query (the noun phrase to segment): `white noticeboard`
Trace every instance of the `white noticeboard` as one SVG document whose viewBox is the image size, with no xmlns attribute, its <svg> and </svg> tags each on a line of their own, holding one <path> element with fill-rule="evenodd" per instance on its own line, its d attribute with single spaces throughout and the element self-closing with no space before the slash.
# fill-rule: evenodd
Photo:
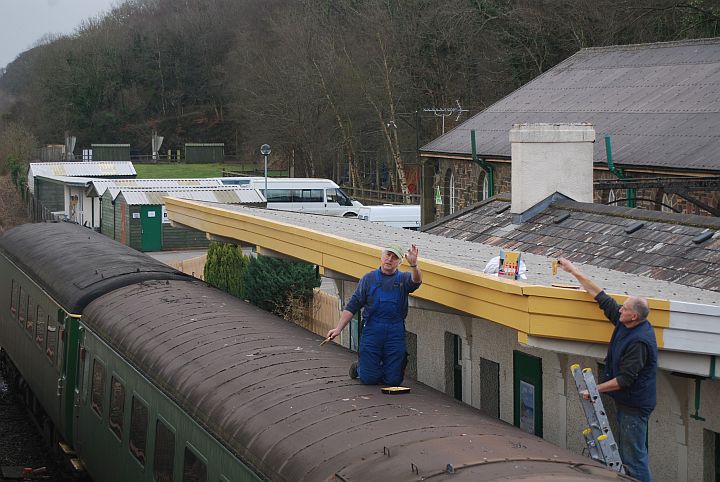
<svg viewBox="0 0 720 482">
<path fill-rule="evenodd" d="M 132 218 L 135 219 L 140 219 L 141 216 L 140 213 L 132 213 Z"/>
<path fill-rule="evenodd" d="M 148 211 L 147 214 L 149 218 L 153 218 L 156 217 L 156 212 L 154 211 Z"/>
<path fill-rule="evenodd" d="M 171 222 L 168 216 L 165 205 L 163 205 L 161 206 L 162 212 L 162 223 L 168 224 Z"/>
</svg>

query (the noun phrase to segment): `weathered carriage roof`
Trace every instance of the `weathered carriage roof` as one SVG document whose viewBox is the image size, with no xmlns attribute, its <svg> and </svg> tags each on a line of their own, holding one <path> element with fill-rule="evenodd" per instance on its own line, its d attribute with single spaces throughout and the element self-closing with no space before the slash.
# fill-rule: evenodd
<svg viewBox="0 0 720 482">
<path fill-rule="evenodd" d="M 18 226 L 0 235 L 0 254 L 5 256 L 36 280 L 45 291 L 69 313 L 80 314 L 85 306 L 94 298 L 117 288 L 149 279 L 185 279 L 189 277 L 166 265 L 91 230 L 71 223 L 38 223 Z M 82 252 L 82 256 L 77 256 L 77 252 Z"/>
<path fill-rule="evenodd" d="M 382 395 L 378 386 L 368 386 L 348 378 L 347 370 L 357 355 L 332 343 L 320 349 L 321 337 L 200 282 L 148 282 L 123 288 L 90 303 L 82 320 L 209 431 L 270 481 L 329 481 L 337 472 L 342 480 L 418 480 L 418 475 L 443 474 L 449 462 L 458 468 L 451 480 L 496 480 L 505 477 L 517 479 L 603 480 L 617 477 L 612 471 L 598 470 L 593 476 L 590 459 L 563 450 L 416 382 L 407 381 L 413 392 L 402 396 Z M 583 467 L 571 467 L 562 462 L 572 460 Z M 419 474 L 412 472 L 411 463 L 417 467 Z"/>
<path fill-rule="evenodd" d="M 137 174 L 131 161 L 104 161 L 102 162 L 34 162 L 29 165 L 29 170 L 34 176 L 41 175 L 60 176 L 83 177 L 117 177 L 115 176 L 133 177 Z"/>
<path fill-rule="evenodd" d="M 509 209 L 511 201 L 509 195 L 503 194 L 439 220 L 424 227 L 422 231 L 440 236 L 539 255 L 556 257 L 562 256 L 576 262 L 701 289 L 720 292 L 720 218 L 714 217 L 689 215 L 577 202 L 570 200 L 556 201 L 524 223 L 514 224 L 514 216 Z M 640 224 L 636 231 L 627 231 Z"/>
<path fill-rule="evenodd" d="M 515 123 L 592 123 L 599 138 L 594 150 L 594 162 L 607 162 L 603 136 L 609 134 L 612 140 L 615 163 L 631 166 L 654 166 L 663 168 L 720 171 L 720 38 L 673 42 L 583 49 L 449 132 L 422 147 L 424 154 L 451 154 L 469 156 L 471 152 L 470 131 L 475 129 L 478 155 L 489 158 L 509 158 L 511 154 L 508 132 Z"/>
</svg>

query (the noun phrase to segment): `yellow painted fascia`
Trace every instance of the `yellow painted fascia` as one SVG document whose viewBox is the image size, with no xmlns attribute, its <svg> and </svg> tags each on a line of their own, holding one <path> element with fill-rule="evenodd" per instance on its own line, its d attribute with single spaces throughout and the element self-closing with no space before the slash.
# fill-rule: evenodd
<svg viewBox="0 0 720 482">
<path fill-rule="evenodd" d="M 608 343 L 613 327 L 586 291 L 527 284 L 517 281 L 502 279 L 472 270 L 424 259 L 418 262 L 423 274 L 423 287 L 412 295 L 518 330 L 518 341 L 531 336 Z M 372 245 L 261 217 L 251 214 L 174 198 L 164 198 L 170 220 L 213 234 L 239 240 L 318 265 L 321 271 L 328 269 L 359 279 L 370 270 L 377 268 L 382 247 Z M 663 327 L 669 327 L 670 305 L 668 300 L 650 299 L 651 317 L 659 345 L 662 346 Z M 627 298 L 622 295 L 612 295 L 620 304 Z M 400 269 L 409 270 L 404 263 Z"/>
</svg>

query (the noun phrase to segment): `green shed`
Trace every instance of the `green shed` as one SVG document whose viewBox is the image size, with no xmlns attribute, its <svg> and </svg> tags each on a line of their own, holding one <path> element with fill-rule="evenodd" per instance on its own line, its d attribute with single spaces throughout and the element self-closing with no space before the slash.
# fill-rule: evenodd
<svg viewBox="0 0 720 482">
<path fill-rule="evenodd" d="M 185 143 L 185 163 L 219 163 L 224 161 L 224 143 Z"/>
<path fill-rule="evenodd" d="M 92 154 L 92 161 L 130 161 L 130 144 L 91 144 Z"/>
<path fill-rule="evenodd" d="M 218 203 L 239 204 L 262 207 L 266 205 L 265 199 L 257 189 L 221 186 L 188 189 L 176 188 L 175 190 L 158 188 L 154 189 L 112 187 L 107 189 L 101 198 L 102 219 L 101 224 L 101 232 L 107 236 L 140 251 L 174 250 L 207 247 L 209 243 L 204 232 L 180 226 L 173 226 L 167 218 L 163 201 L 164 195 L 199 201 Z"/>
</svg>

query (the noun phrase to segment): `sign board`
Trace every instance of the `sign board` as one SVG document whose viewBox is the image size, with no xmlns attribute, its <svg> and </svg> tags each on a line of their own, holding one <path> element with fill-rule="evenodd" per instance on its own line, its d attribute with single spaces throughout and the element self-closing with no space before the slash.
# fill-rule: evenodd
<svg viewBox="0 0 720 482">
<path fill-rule="evenodd" d="M 163 205 L 161 206 L 162 212 L 162 223 L 169 224 L 171 223 L 170 219 L 169 219 L 167 211 L 165 205 Z"/>
</svg>

